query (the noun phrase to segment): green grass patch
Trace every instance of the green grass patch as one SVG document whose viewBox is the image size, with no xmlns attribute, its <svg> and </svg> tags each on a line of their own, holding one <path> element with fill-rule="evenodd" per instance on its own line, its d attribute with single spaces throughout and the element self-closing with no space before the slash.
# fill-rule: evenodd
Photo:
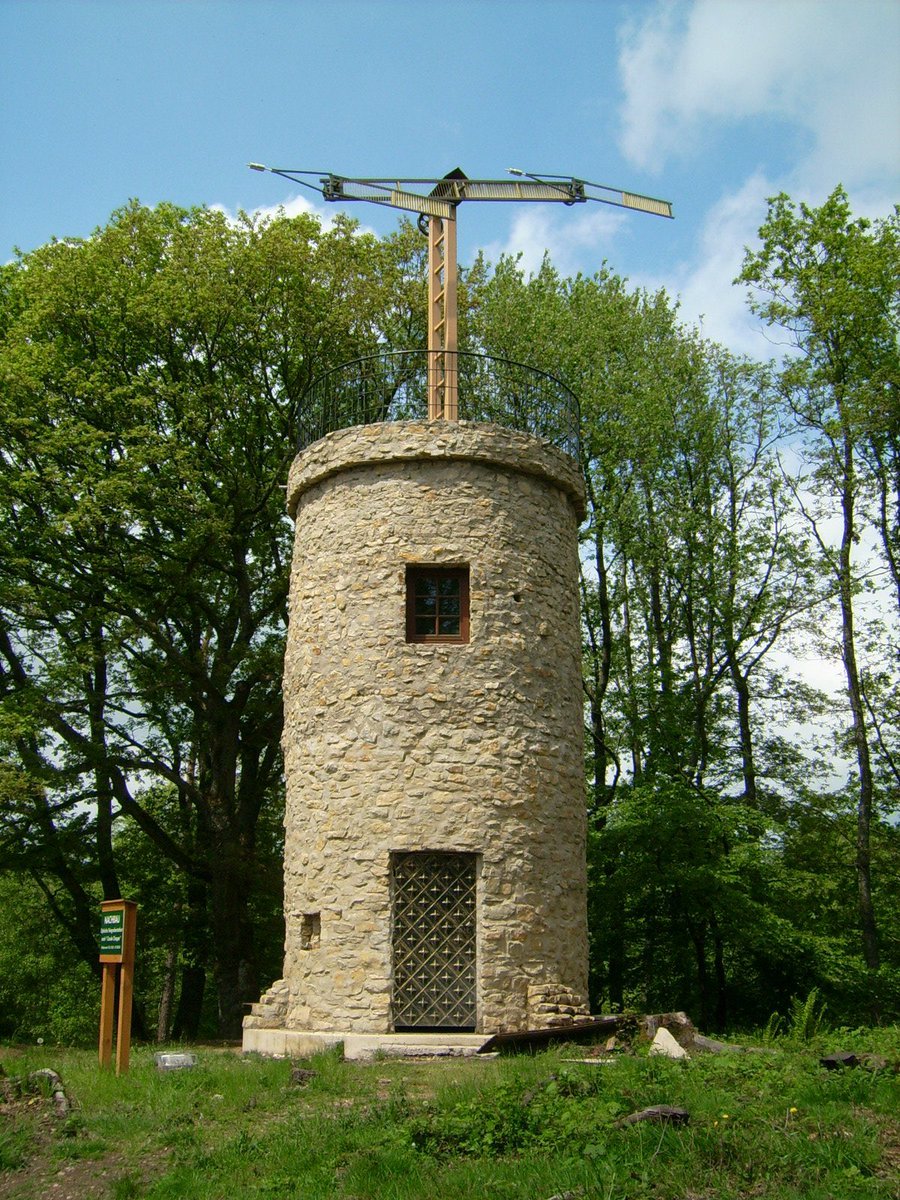
<svg viewBox="0 0 900 1200">
<path fill-rule="evenodd" d="M 0 1173 L 18 1170 L 25 1164 L 29 1156 L 31 1142 L 27 1130 L 19 1126 L 0 1127 Z"/>
<path fill-rule="evenodd" d="M 35 1103 L 44 1137 L 36 1141 L 14 1116 L 0 1135 L 0 1195 L 16 1199 L 42 1195 L 63 1166 L 70 1194 L 77 1197 L 77 1180 L 112 1200 L 215 1200 L 266 1197 L 290 1200 L 544 1200 L 567 1191 L 585 1200 L 751 1200 L 894 1199 L 900 1155 L 900 1084 L 893 1066 L 900 1057 L 900 1030 L 856 1031 L 805 1047 L 775 1045 L 762 1052 L 703 1056 L 686 1063 L 626 1054 L 607 1065 L 572 1062 L 583 1050 L 562 1048 L 531 1056 L 418 1063 L 384 1060 L 363 1065 L 345 1063 L 333 1052 L 299 1064 L 313 1075 L 296 1084 L 288 1062 L 202 1050 L 192 1070 L 159 1072 L 151 1049 L 137 1048 L 127 1077 L 99 1071 L 93 1054 L 40 1047 L 18 1052 L 5 1063 L 10 1078 L 49 1065 L 59 1072 L 75 1109 L 65 1121 L 53 1118 L 46 1096 Z M 889 1065 L 827 1071 L 818 1063 L 822 1051 L 839 1048 L 879 1053 Z M 628 1114 L 659 1103 L 688 1109 L 690 1120 L 684 1127 L 619 1123 Z"/>
</svg>

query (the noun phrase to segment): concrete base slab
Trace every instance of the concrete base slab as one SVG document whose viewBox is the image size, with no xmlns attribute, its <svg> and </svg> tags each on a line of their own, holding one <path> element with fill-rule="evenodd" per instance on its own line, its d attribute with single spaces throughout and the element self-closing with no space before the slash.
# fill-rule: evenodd
<svg viewBox="0 0 900 1200">
<path fill-rule="evenodd" d="M 244 1053 L 257 1053 L 272 1057 L 306 1058 L 336 1045 L 343 1044 L 344 1058 L 349 1061 L 365 1061 L 379 1055 L 401 1058 L 467 1056 L 475 1055 L 489 1039 L 489 1035 L 447 1032 L 443 1033 L 359 1034 L 337 1031 L 306 1031 L 250 1028 L 244 1030 L 242 1048 Z"/>
<path fill-rule="evenodd" d="M 356 1061 L 370 1059 L 379 1054 L 389 1057 L 446 1057 L 475 1055 L 488 1040 L 487 1035 L 473 1034 L 457 1034 L 449 1033 L 369 1035 L 347 1035 L 344 1039 L 344 1056 L 346 1060 Z"/>
<path fill-rule="evenodd" d="M 289 1030 L 282 1028 L 270 1029 L 252 1028 L 243 1030 L 242 1052 L 247 1053 L 258 1053 L 265 1056 L 280 1058 L 306 1058 L 328 1049 L 344 1041 L 345 1035 L 335 1031 L 318 1032 Z"/>
</svg>

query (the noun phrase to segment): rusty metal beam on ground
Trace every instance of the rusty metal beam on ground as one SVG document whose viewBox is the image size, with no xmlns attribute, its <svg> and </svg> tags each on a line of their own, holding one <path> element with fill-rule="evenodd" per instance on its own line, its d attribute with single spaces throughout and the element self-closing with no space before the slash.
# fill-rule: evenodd
<svg viewBox="0 0 900 1200">
<path fill-rule="evenodd" d="M 617 1031 L 634 1020 L 626 1016 L 614 1015 L 610 1016 L 600 1016 L 579 1020 L 567 1025 L 513 1032 L 504 1032 L 493 1035 L 481 1047 L 478 1053 L 485 1054 L 507 1048 L 513 1051 L 542 1048 L 553 1042 L 577 1042 L 590 1041 Z"/>
</svg>

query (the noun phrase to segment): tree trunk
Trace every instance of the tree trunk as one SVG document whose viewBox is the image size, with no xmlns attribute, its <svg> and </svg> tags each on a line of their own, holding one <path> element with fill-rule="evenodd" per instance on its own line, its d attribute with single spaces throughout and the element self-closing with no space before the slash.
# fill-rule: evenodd
<svg viewBox="0 0 900 1200">
<path fill-rule="evenodd" d="M 618 768 L 612 785 L 607 786 L 606 775 L 609 760 L 614 757 L 607 744 L 603 708 L 603 704 L 610 681 L 612 662 L 612 622 L 608 572 L 605 555 L 604 527 L 601 518 L 592 477 L 587 465 L 585 471 L 588 497 L 593 517 L 593 563 L 597 577 L 596 585 L 598 628 L 594 622 L 590 605 L 585 601 L 583 610 L 591 651 L 590 717 L 593 755 L 593 808 L 595 813 L 608 806 L 612 801 L 618 779 Z M 588 592 L 584 588 L 585 600 Z"/>
<path fill-rule="evenodd" d="M 700 1003 L 700 1026 L 705 1029 L 709 1027 L 710 1005 L 710 993 L 706 955 L 706 921 L 696 924 L 684 915 L 690 937 L 694 947 Z"/>
<path fill-rule="evenodd" d="M 716 919 L 712 917 L 711 926 L 713 932 L 714 952 L 714 966 L 716 982 L 716 1012 L 715 1027 L 718 1032 L 727 1028 L 728 1012 L 728 993 L 724 954 L 724 946 L 721 932 Z"/>
<path fill-rule="evenodd" d="M 208 886 L 196 877 L 187 877 L 187 903 L 182 912 L 181 953 L 181 979 L 178 1002 L 171 1028 L 172 1038 L 189 1040 L 197 1037 L 200 1029 L 206 981 L 206 967 L 209 957 L 209 935 L 207 914 Z"/>
<path fill-rule="evenodd" d="M 620 1011 L 624 1009 L 624 983 L 625 961 L 624 933 L 621 923 L 617 923 L 615 927 L 609 931 L 607 940 L 608 948 L 608 988 L 611 1011 Z"/>
<path fill-rule="evenodd" d="M 181 971 L 181 984 L 178 1003 L 172 1027 L 172 1037 L 176 1040 L 192 1040 L 197 1037 L 200 1029 L 205 988 L 206 972 L 204 967 L 196 964 L 186 964 Z"/>
<path fill-rule="evenodd" d="M 860 926 L 864 959 L 870 971 L 877 970 L 880 964 L 877 930 L 871 888 L 870 832 L 873 809 L 874 789 L 862 691 L 856 656 L 852 586 L 851 552 L 855 536 L 854 519 L 855 480 L 852 439 L 845 428 L 842 441 L 843 467 L 841 501 L 843 524 L 840 550 L 838 580 L 842 627 L 842 656 L 852 717 L 852 728 L 859 782 L 857 815 L 856 866 Z"/>
<path fill-rule="evenodd" d="M 750 721 L 750 690 L 747 678 L 741 672 L 732 646 L 729 644 L 727 651 L 729 669 L 737 700 L 738 725 L 745 803 L 751 807 L 757 807 L 758 798 L 752 733 Z"/>
<path fill-rule="evenodd" d="M 631 639 L 631 625 L 630 602 L 628 584 L 628 559 L 623 555 L 621 578 L 622 592 L 622 613 L 623 621 L 622 644 L 625 681 L 625 708 L 628 726 L 628 738 L 632 767 L 632 779 L 635 786 L 642 782 L 645 749 L 640 736 L 640 720 L 638 708 L 638 694 L 636 682 Z"/>
<path fill-rule="evenodd" d="M 209 928 L 212 935 L 213 971 L 218 1003 L 219 1036 L 227 1040 L 240 1039 L 246 1007 L 260 997 L 254 941 L 254 928 L 248 909 L 256 877 L 254 861 L 253 822 L 243 819 L 259 798 L 242 777 L 245 764 L 248 776 L 253 773 L 254 753 L 248 748 L 246 765 L 241 755 L 240 715 L 247 696 L 239 684 L 232 700 L 207 698 L 205 711 L 207 751 L 200 763 L 198 816 L 201 842 L 207 850 L 209 866 Z M 241 797 L 237 796 L 239 779 L 243 785 Z"/>
<path fill-rule="evenodd" d="M 91 628 L 92 670 L 85 673 L 83 682 L 89 708 L 91 750 L 96 757 L 94 769 L 95 786 L 97 859 L 104 899 L 118 899 L 123 897 L 115 865 L 112 842 L 113 822 L 112 814 L 113 794 L 108 774 L 101 760 L 106 758 L 106 709 L 108 674 L 104 633 L 101 626 L 95 625 Z"/>
<path fill-rule="evenodd" d="M 210 887 L 210 921 L 215 949 L 214 976 L 217 990 L 220 1037 L 227 1039 L 239 1039 L 242 1034 L 242 1022 L 248 1005 L 259 998 L 259 982 L 254 950 L 252 925 L 248 913 L 248 899 L 243 866 L 233 858 L 234 847 L 222 847 L 223 853 L 230 857 L 228 863 L 221 857 Z"/>
<path fill-rule="evenodd" d="M 177 947 L 171 943 L 166 953 L 164 968 L 163 980 L 158 1013 L 156 1036 L 157 1043 L 163 1043 L 168 1039 L 172 1018 L 174 1003 L 177 959 Z"/>
</svg>

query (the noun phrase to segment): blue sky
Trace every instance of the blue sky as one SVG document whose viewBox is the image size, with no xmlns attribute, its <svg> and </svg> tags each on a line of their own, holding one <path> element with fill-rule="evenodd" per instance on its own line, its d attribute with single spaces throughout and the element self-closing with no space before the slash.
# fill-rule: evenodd
<svg viewBox="0 0 900 1200">
<path fill-rule="evenodd" d="M 458 165 L 471 177 L 501 177 L 507 167 L 570 175 L 674 201 L 675 222 L 600 205 L 463 205 L 459 217 L 460 260 L 520 251 L 527 268 L 536 268 L 546 249 L 563 273 L 594 272 L 605 261 L 636 286 L 663 287 L 681 302 L 682 317 L 733 349 L 761 359 L 779 350 L 748 314 L 744 295 L 732 282 L 766 212 L 766 197 L 781 191 L 816 205 L 841 181 L 859 215 L 885 216 L 900 197 L 900 0 L 444 0 L 55 0 L 0 0 L 0 262 L 56 237 L 87 236 L 128 199 L 250 210 L 313 209 L 330 219 L 336 208 L 276 177 L 247 170 L 248 161 L 356 176 L 440 176 Z M 349 211 L 380 234 L 395 227 L 398 215 L 358 203 Z M 830 665 L 817 658 L 809 667 L 810 682 L 829 682 Z"/>
<path fill-rule="evenodd" d="M 638 286 L 665 286 L 706 334 L 757 357 L 770 351 L 731 281 L 765 214 L 765 197 L 780 190 L 817 204 L 841 181 L 859 214 L 884 215 L 900 195 L 900 0 L 449 0 L 445 4 L 383 0 L 0 0 L 0 107 L 0 261 L 55 237 L 86 236 L 129 198 L 246 210 L 313 207 L 330 217 L 335 208 L 273 176 L 250 172 L 247 161 L 357 175 L 438 176 L 459 165 L 469 176 L 497 177 L 509 166 L 571 175 L 673 200 L 675 222 L 603 206 L 467 205 L 460 212 L 460 258 L 521 250 L 526 267 L 536 266 L 546 248 L 563 272 L 594 272 L 604 260 Z M 352 213 L 380 233 L 396 224 L 392 213 L 356 204 Z"/>
</svg>

